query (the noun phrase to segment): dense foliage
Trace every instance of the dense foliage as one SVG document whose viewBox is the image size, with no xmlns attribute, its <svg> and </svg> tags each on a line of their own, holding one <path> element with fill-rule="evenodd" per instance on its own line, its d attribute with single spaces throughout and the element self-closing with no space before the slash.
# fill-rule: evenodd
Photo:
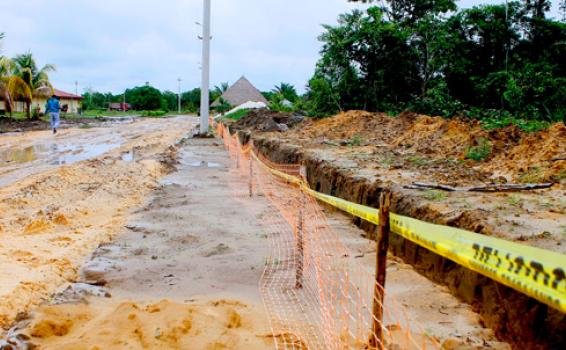
<svg viewBox="0 0 566 350">
<path fill-rule="evenodd" d="M 515 118 L 543 121 L 556 121 L 566 118 L 566 23 L 545 17 L 551 5 L 549 0 L 527 0 L 510 2 L 507 10 L 504 4 L 480 6 L 457 11 L 454 0 L 387 0 L 385 6 L 371 7 L 366 11 L 357 10 L 340 16 L 338 26 L 325 26 L 325 31 L 319 39 L 324 43 L 315 73 L 308 85 L 307 106 L 315 115 L 324 116 L 340 110 L 355 109 L 396 112 L 405 109 L 447 117 L 462 114 L 480 118 L 504 116 L 508 121 Z"/>
<path fill-rule="evenodd" d="M 130 104 L 134 110 L 178 111 L 178 94 L 174 92 L 168 91 L 161 92 L 149 85 L 126 90 L 126 102 Z M 110 103 L 117 103 L 122 102 L 124 98 L 124 94 L 117 94 L 88 91 L 83 94 L 83 110 L 107 110 Z M 181 107 L 182 111 L 187 112 L 196 113 L 200 107 L 200 87 L 181 93 Z M 211 103 L 218 95 L 216 89 L 211 91 Z"/>
<path fill-rule="evenodd" d="M 153 87 L 146 85 L 147 86 L 136 87 L 131 89 L 127 89 L 125 93 L 125 97 L 127 102 L 131 105 L 134 110 L 150 111 L 161 110 L 166 108 L 165 103 L 166 103 L 161 92 L 157 89 Z"/>
</svg>

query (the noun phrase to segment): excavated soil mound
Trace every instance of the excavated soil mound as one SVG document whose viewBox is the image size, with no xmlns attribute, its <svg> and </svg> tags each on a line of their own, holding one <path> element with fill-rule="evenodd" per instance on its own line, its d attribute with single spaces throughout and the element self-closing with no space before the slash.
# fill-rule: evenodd
<svg viewBox="0 0 566 350">
<path fill-rule="evenodd" d="M 265 326 L 267 318 L 260 311 L 237 301 L 229 301 L 225 300 L 184 304 L 164 300 L 154 304 L 143 304 L 131 302 L 124 302 L 116 304 L 70 305 L 45 306 L 36 311 L 32 321 L 23 333 L 29 338 L 29 342 L 44 350 L 90 350 L 133 349 L 235 349 L 248 350 L 273 348 L 273 340 Z"/>
<path fill-rule="evenodd" d="M 362 111 L 348 111 L 350 112 L 341 113 L 333 117 L 314 121 L 309 121 L 304 124 L 304 127 L 296 131 L 296 135 L 300 137 L 315 138 L 320 138 L 349 140 L 355 137 L 360 137 L 365 140 L 385 142 L 391 142 L 399 134 L 410 125 L 416 115 L 405 113 L 396 118 L 391 117 L 383 113 L 373 113 Z"/>
<path fill-rule="evenodd" d="M 288 137 L 302 139 L 343 141 L 339 144 L 351 144 L 356 137 L 361 145 L 374 144 L 386 145 L 393 149 L 434 159 L 450 159 L 466 161 L 469 150 L 482 144 L 489 150 L 486 159 L 480 162 L 468 161 L 471 165 L 485 172 L 508 174 L 517 181 L 526 182 L 560 181 L 566 178 L 566 161 L 561 159 L 566 157 L 566 126 L 560 123 L 555 124 L 547 130 L 533 133 L 522 132 L 516 125 L 490 131 L 483 129 L 480 122 L 427 116 L 406 112 L 394 117 L 381 113 L 372 113 L 361 111 L 349 111 L 326 119 L 305 122 L 300 130 L 293 130 Z"/>
<path fill-rule="evenodd" d="M 304 117 L 287 113 L 271 111 L 267 109 L 256 109 L 250 111 L 248 114 L 230 125 L 231 130 L 244 130 L 244 129 L 264 132 L 277 131 L 286 131 L 304 121 Z"/>
</svg>

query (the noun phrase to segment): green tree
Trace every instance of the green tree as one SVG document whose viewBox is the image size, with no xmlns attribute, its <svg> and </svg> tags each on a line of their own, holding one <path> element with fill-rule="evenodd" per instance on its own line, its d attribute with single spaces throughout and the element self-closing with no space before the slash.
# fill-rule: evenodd
<svg viewBox="0 0 566 350">
<path fill-rule="evenodd" d="M 341 109 L 357 109 L 397 111 L 407 108 L 421 112 L 448 116 L 464 113 L 482 118 L 500 115 L 539 120 L 559 120 L 566 117 L 566 95 L 564 91 L 566 73 L 566 23 L 546 18 L 550 5 L 549 0 L 532 0 L 510 1 L 507 8 L 504 4 L 478 6 L 457 11 L 453 0 L 385 0 L 380 7 L 369 7 L 366 12 L 356 11 L 339 16 L 337 26 L 324 26 L 325 32 L 319 37 L 323 44 L 320 58 L 308 87 L 305 102 L 312 115 L 327 115 Z"/>
<path fill-rule="evenodd" d="M 165 102 L 166 110 L 169 111 L 177 111 L 178 109 L 178 96 L 176 93 L 169 91 L 165 91 L 161 94 L 163 95 L 163 99 Z"/>
<path fill-rule="evenodd" d="M 132 108 L 135 110 L 143 110 L 147 111 L 160 110 L 166 109 L 165 101 L 161 92 L 157 89 L 151 86 L 145 85 L 147 86 L 136 87 L 132 89 L 128 89 L 125 91 L 126 97 L 126 101 L 131 104 Z"/>
<path fill-rule="evenodd" d="M 16 56 L 13 60 L 14 65 L 13 74 L 21 79 L 28 86 L 29 90 L 25 96 L 21 96 L 21 99 L 26 103 L 26 114 L 28 118 L 31 118 L 31 104 L 34 96 L 46 96 L 52 94 L 53 88 L 49 80 L 49 73 L 55 71 L 55 66 L 50 64 L 45 65 L 41 68 L 38 67 L 34 58 L 31 52 L 26 53 Z"/>
<path fill-rule="evenodd" d="M 182 105 L 183 110 L 184 110 L 195 113 L 199 110 L 200 106 L 201 89 L 200 88 L 196 88 L 189 91 L 182 93 L 181 97 Z"/>
</svg>

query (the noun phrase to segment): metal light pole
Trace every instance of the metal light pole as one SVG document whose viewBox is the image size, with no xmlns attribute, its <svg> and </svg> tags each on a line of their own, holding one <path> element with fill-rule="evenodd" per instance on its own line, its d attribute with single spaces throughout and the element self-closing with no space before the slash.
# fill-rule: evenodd
<svg viewBox="0 0 566 350">
<path fill-rule="evenodd" d="M 209 90 L 210 68 L 210 47 L 211 31 L 210 27 L 211 11 L 211 0 L 203 0 L 204 4 L 203 18 L 203 32 L 202 39 L 203 43 L 202 58 L 202 78 L 201 93 L 200 116 L 200 135 L 207 135 L 209 127 Z"/>
<path fill-rule="evenodd" d="M 181 111 L 181 83 L 182 79 L 180 78 L 178 78 L 178 112 L 180 115 Z"/>
</svg>

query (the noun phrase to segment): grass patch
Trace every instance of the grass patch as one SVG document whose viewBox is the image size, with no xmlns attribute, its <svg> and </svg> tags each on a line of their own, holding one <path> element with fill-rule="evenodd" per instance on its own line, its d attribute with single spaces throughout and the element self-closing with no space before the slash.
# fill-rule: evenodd
<svg viewBox="0 0 566 350">
<path fill-rule="evenodd" d="M 417 156 L 412 156 L 408 158 L 408 161 L 416 165 L 421 166 L 425 165 L 429 163 L 429 160 L 423 157 Z"/>
<path fill-rule="evenodd" d="M 511 195 L 504 201 L 508 204 L 512 206 L 518 207 L 522 207 L 523 200 L 519 197 L 514 195 Z"/>
<path fill-rule="evenodd" d="M 527 171 L 523 173 L 518 177 L 518 181 L 522 183 L 539 183 L 544 182 L 544 173 L 543 173 L 541 168 L 539 167 L 532 167 Z"/>
<path fill-rule="evenodd" d="M 103 109 L 101 110 L 88 110 L 84 111 L 82 115 L 78 116 L 80 118 L 91 118 L 107 116 L 108 117 L 112 117 L 131 116 L 140 115 L 141 112 L 132 110 L 124 112 L 125 111 L 111 111 Z"/>
<path fill-rule="evenodd" d="M 360 135 L 354 135 L 348 143 L 348 146 L 361 146 L 363 140 L 362 139 Z"/>
<path fill-rule="evenodd" d="M 428 190 L 424 192 L 423 197 L 431 201 L 442 201 L 446 199 L 448 197 L 447 194 L 441 191 L 435 190 Z"/>
<path fill-rule="evenodd" d="M 167 115 L 168 113 L 168 112 L 161 110 L 157 110 L 155 111 L 142 111 L 141 114 L 142 117 L 162 117 Z"/>
<path fill-rule="evenodd" d="M 492 145 L 490 141 L 482 137 L 478 139 L 478 145 L 469 148 L 466 154 L 466 159 L 471 159 L 477 161 L 483 161 L 488 158 L 492 151 Z"/>
<path fill-rule="evenodd" d="M 239 110 L 234 112 L 226 115 L 223 117 L 226 119 L 228 119 L 236 121 L 248 115 L 248 114 L 250 110 L 248 109 L 241 109 Z"/>
<path fill-rule="evenodd" d="M 552 179 L 554 182 L 561 183 L 565 180 L 566 180 L 566 169 L 562 169 L 558 174 L 552 176 Z"/>
</svg>

